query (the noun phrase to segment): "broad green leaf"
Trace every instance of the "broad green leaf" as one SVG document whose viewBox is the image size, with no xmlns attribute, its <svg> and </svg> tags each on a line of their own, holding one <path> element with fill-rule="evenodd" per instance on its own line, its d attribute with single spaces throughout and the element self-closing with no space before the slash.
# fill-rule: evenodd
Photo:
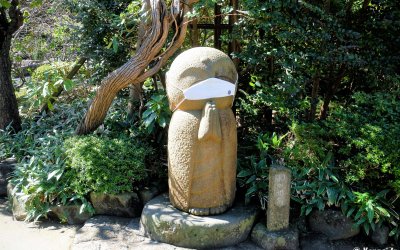
<svg viewBox="0 0 400 250">
<path fill-rule="evenodd" d="M 390 215 L 388 211 L 384 208 L 379 206 L 375 207 L 378 209 L 376 210 L 379 210 L 383 216 L 388 217 L 390 217 Z"/>
<path fill-rule="evenodd" d="M 249 184 L 255 181 L 257 177 L 256 175 L 252 175 L 246 182 L 246 184 Z"/>
<path fill-rule="evenodd" d="M 362 208 L 360 208 L 354 218 L 356 220 L 358 220 L 361 216 L 363 212 Z"/>
<path fill-rule="evenodd" d="M 11 3 L 9 2 L 7 1 L 9 0 L 0 0 L 0 7 L 8 8 L 11 7 Z"/>
<path fill-rule="evenodd" d="M 389 235 L 390 237 L 395 235 L 399 229 L 398 228 L 394 228 L 390 231 Z"/>
<path fill-rule="evenodd" d="M 63 84 L 65 91 L 69 91 L 73 89 L 75 84 L 74 83 L 73 81 L 69 79 L 65 79 L 64 81 L 63 79 Z"/>
<path fill-rule="evenodd" d="M 368 204 L 367 209 L 367 215 L 369 223 L 372 223 L 374 216 L 374 210 L 372 204 Z"/>
<path fill-rule="evenodd" d="M 158 114 L 153 113 L 147 117 L 144 121 L 145 126 L 147 127 L 154 122 L 157 115 Z"/>
<path fill-rule="evenodd" d="M 372 223 L 374 216 L 374 211 L 372 210 L 368 210 L 368 213 L 367 214 L 369 223 Z"/>
<path fill-rule="evenodd" d="M 42 97 L 46 97 L 50 95 L 49 86 L 49 82 L 45 82 L 42 90 Z"/>
<path fill-rule="evenodd" d="M 160 127 L 165 128 L 167 124 L 165 117 L 161 116 L 159 119 L 158 123 Z"/>
<path fill-rule="evenodd" d="M 329 177 L 336 183 L 339 183 L 339 181 L 336 176 L 333 175 Z"/>
<path fill-rule="evenodd" d="M 256 185 L 254 185 L 248 189 L 245 195 L 247 196 L 251 196 L 255 194 L 254 193 L 258 190 L 257 189 Z"/>
<path fill-rule="evenodd" d="M 360 225 L 364 223 L 365 221 L 366 223 L 366 217 L 364 217 L 362 218 L 356 222 L 356 225 Z"/>
<path fill-rule="evenodd" d="M 245 169 L 241 171 L 240 171 L 237 176 L 237 177 L 241 178 L 242 177 L 246 177 L 252 174 L 252 171 L 248 170 L 249 169 Z"/>
<path fill-rule="evenodd" d="M 144 119 L 148 117 L 151 113 L 152 113 L 154 112 L 150 109 L 148 109 L 144 111 L 142 115 L 143 120 Z"/>
<path fill-rule="evenodd" d="M 365 231 L 368 236 L 369 234 L 370 228 L 370 224 L 366 223 L 363 224 L 364 231 Z"/>
<path fill-rule="evenodd" d="M 49 110 L 53 111 L 54 109 L 54 107 L 51 101 L 49 100 L 47 100 L 47 105 L 49 109 Z"/>
<path fill-rule="evenodd" d="M 32 8 L 38 7 L 42 4 L 43 0 L 33 0 L 30 5 L 31 9 Z"/>
<path fill-rule="evenodd" d="M 112 41 L 113 51 L 115 53 L 119 52 L 118 51 L 118 48 L 119 44 L 116 36 L 114 36 Z"/>
<path fill-rule="evenodd" d="M 61 86 L 62 85 L 64 80 L 62 79 L 57 80 L 54 84 L 54 86 Z"/>
<path fill-rule="evenodd" d="M 312 209 L 312 207 L 310 206 L 308 207 L 307 208 L 305 214 L 305 215 L 309 215 L 311 213 Z"/>
<path fill-rule="evenodd" d="M 329 188 L 327 189 L 328 201 L 329 205 L 330 205 L 334 204 L 336 200 L 338 195 L 338 191 L 334 188 Z"/>
</svg>

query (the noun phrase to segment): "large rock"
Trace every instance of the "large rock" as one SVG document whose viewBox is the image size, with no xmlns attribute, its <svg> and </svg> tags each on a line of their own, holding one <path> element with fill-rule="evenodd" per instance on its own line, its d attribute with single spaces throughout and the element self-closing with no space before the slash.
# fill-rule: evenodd
<svg viewBox="0 0 400 250">
<path fill-rule="evenodd" d="M 7 188 L 8 197 L 11 202 L 11 205 L 13 216 L 17 221 L 23 221 L 26 219 L 27 215 L 27 211 L 26 211 L 24 202 L 19 198 L 13 194 L 12 190 L 13 192 L 14 186 L 10 183 L 8 183 Z"/>
<path fill-rule="evenodd" d="M 139 197 L 142 202 L 143 206 L 144 205 L 149 201 L 161 193 L 163 193 L 159 190 L 163 188 L 159 188 L 155 186 L 150 186 L 144 188 L 138 192 Z"/>
<path fill-rule="evenodd" d="M 9 158 L 5 160 L 0 162 L 0 196 L 6 196 L 7 194 L 7 189 L 8 179 L 14 170 L 15 169 L 16 159 L 14 158 Z"/>
<path fill-rule="evenodd" d="M 95 210 L 96 214 L 106 215 L 110 215 L 126 217 L 136 217 L 140 216 L 142 208 L 142 204 L 137 194 L 132 192 L 133 193 L 125 193 L 116 195 L 97 193 L 92 192 L 90 195 L 90 200 Z"/>
<path fill-rule="evenodd" d="M 295 250 L 299 249 L 299 235 L 297 230 L 293 229 L 288 229 L 276 231 L 269 231 L 265 225 L 258 223 L 254 228 L 252 232 L 251 237 L 252 241 L 264 249 L 271 250 L 281 249 L 290 250 Z"/>
<path fill-rule="evenodd" d="M 59 220 L 64 221 L 71 225 L 78 224 L 82 224 L 89 219 L 92 215 L 88 212 L 84 211 L 81 214 L 80 211 L 81 205 L 67 205 L 63 206 L 59 205 L 61 206 L 55 206 L 51 207 L 51 211 Z"/>
<path fill-rule="evenodd" d="M 345 216 L 339 211 L 327 209 L 323 211 L 315 211 L 311 213 L 308 219 L 311 230 L 317 232 L 323 233 L 327 236 L 329 240 L 333 240 L 346 239 L 352 237 L 360 233 L 360 228 L 354 226 L 354 222 L 350 219 Z"/>
<path fill-rule="evenodd" d="M 383 225 L 379 227 L 377 226 L 375 230 L 375 231 L 372 232 L 371 239 L 373 242 L 381 246 L 387 244 L 388 240 L 389 231 L 389 227 Z"/>
<path fill-rule="evenodd" d="M 242 205 L 237 205 L 233 207 L 225 213 L 220 215 L 203 217 L 189 214 L 176 209 L 171 204 L 168 195 L 164 194 L 155 198 L 146 204 L 143 210 L 141 218 L 141 230 L 145 235 L 154 240 L 163 242 L 177 246 L 197 249 L 202 248 L 211 248 L 229 246 L 234 245 L 246 240 L 254 222 L 257 212 L 255 208 L 251 207 L 246 207 Z"/>
</svg>

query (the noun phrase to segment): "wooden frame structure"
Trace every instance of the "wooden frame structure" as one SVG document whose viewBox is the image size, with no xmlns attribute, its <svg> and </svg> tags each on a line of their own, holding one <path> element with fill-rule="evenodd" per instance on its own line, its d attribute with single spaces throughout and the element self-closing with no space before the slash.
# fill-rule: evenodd
<svg viewBox="0 0 400 250">
<path fill-rule="evenodd" d="M 230 0 L 229 7 L 230 5 L 233 9 L 232 13 L 229 16 L 229 24 L 224 24 L 222 19 L 221 6 L 217 4 L 214 5 L 214 24 L 199 24 L 196 22 L 190 25 L 190 29 L 206 29 L 214 31 L 214 48 L 218 49 L 222 49 L 222 44 L 221 37 L 223 30 L 227 30 L 231 34 L 233 30 L 234 23 L 238 21 L 237 11 L 238 7 L 239 0 Z M 239 42 L 235 39 L 229 43 L 228 50 L 229 57 L 233 53 L 239 51 Z M 238 59 L 233 59 L 236 67 L 238 63 Z"/>
</svg>

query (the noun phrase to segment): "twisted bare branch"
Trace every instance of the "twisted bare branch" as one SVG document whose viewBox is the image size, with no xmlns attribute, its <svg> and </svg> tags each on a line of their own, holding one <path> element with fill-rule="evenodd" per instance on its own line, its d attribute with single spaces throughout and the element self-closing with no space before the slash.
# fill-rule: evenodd
<svg viewBox="0 0 400 250">
<path fill-rule="evenodd" d="M 141 43 L 135 55 L 125 64 L 108 75 L 102 82 L 85 116 L 79 125 L 76 130 L 76 134 L 87 134 L 93 131 L 103 123 L 107 112 L 112 102 L 119 91 L 131 84 L 139 84 L 156 73 L 167 61 L 170 56 L 180 47 L 184 40 L 188 24 L 186 14 L 189 10 L 189 4 L 195 1 L 188 0 L 180 4 L 179 8 L 174 6 L 173 11 L 168 13 L 164 0 L 143 0 L 144 4 L 150 4 L 151 16 L 151 26 L 147 32 L 141 32 L 138 39 Z M 174 17 L 176 20 L 177 32 L 170 44 L 164 52 L 160 53 L 161 50 L 165 45 L 170 27 L 173 23 Z M 176 10 L 179 10 L 179 14 L 175 14 Z M 146 71 L 151 63 L 152 67 Z M 177 0 L 172 2 L 177 5 Z"/>
</svg>

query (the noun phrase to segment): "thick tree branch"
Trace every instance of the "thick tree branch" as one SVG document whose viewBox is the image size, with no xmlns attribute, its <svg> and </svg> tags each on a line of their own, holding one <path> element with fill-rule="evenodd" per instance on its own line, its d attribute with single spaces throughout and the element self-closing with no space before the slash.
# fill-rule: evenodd
<svg viewBox="0 0 400 250">
<path fill-rule="evenodd" d="M 75 131 L 78 134 L 86 134 L 91 132 L 101 125 L 112 102 L 116 95 L 122 88 L 126 88 L 130 83 L 137 84 L 142 82 L 147 78 L 155 74 L 166 63 L 168 59 L 181 45 L 185 37 L 187 26 L 187 19 L 185 15 L 187 13 L 189 6 L 188 4 L 195 1 L 189 1 L 181 3 L 180 14 L 175 16 L 176 7 L 172 13 L 167 14 L 166 6 L 163 0 L 150 0 L 151 14 L 151 28 L 144 34 L 144 38 L 136 54 L 129 61 L 106 77 L 103 81 L 84 118 Z M 177 18 L 178 32 L 172 42 L 163 53 L 159 54 L 166 42 L 171 23 L 174 18 Z M 145 71 L 149 65 L 152 65 L 150 69 Z"/>
</svg>

